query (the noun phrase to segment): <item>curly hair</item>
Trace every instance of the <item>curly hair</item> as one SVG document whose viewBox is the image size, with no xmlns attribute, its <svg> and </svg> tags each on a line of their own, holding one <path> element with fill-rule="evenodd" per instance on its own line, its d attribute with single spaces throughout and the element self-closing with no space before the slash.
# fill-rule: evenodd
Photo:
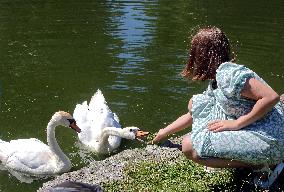
<svg viewBox="0 0 284 192">
<path fill-rule="evenodd" d="M 229 41 L 226 36 L 219 28 L 215 27 L 207 27 L 199 30 L 196 35 L 193 36 L 191 43 L 191 48 L 189 52 L 189 58 L 187 63 L 185 67 L 181 73 L 182 76 L 188 78 L 192 77 L 192 80 L 204 80 L 211 79 L 215 80 L 216 71 L 220 64 L 232 60 L 231 57 L 230 46 Z"/>
</svg>

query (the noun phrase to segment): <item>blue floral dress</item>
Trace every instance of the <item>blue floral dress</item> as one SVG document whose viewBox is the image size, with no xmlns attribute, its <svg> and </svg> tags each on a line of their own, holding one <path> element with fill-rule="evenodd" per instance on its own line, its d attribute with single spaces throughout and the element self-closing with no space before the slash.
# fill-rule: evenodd
<svg viewBox="0 0 284 192">
<path fill-rule="evenodd" d="M 273 109 L 262 118 L 252 124 L 237 131 L 226 131 L 214 133 L 208 130 L 208 123 L 214 120 L 232 120 L 237 119 L 241 116 L 250 112 L 256 101 L 254 101 L 242 98 L 240 93 L 243 88 L 245 83 L 248 78 L 255 78 L 267 85 L 256 73 L 242 65 L 235 64 L 230 62 L 227 62 L 220 65 L 216 73 L 217 88 L 213 90 L 211 81 L 206 91 L 202 94 L 194 95 L 192 99 L 192 114 L 193 120 L 191 138 L 193 147 L 201 157 L 214 157 L 232 159 L 254 164 L 274 164 L 278 163 L 284 159 L 284 110 L 279 101 Z"/>
</svg>

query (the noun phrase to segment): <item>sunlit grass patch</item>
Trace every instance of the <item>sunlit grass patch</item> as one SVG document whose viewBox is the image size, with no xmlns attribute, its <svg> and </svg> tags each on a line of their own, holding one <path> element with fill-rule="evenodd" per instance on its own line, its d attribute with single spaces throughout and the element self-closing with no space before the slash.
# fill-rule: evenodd
<svg viewBox="0 0 284 192">
<path fill-rule="evenodd" d="M 233 177 L 233 171 L 225 169 L 223 171 L 207 173 L 202 166 L 196 164 L 191 161 L 182 158 L 179 162 L 173 164 L 166 162 L 142 162 L 136 166 L 129 167 L 125 170 L 126 176 L 124 180 L 112 182 L 107 184 L 103 184 L 105 191 L 233 191 L 234 186 Z"/>
</svg>

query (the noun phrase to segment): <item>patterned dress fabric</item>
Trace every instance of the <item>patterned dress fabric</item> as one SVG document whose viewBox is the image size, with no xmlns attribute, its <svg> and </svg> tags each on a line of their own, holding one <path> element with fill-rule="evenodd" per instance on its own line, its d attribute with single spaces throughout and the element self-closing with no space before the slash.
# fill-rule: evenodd
<svg viewBox="0 0 284 192">
<path fill-rule="evenodd" d="M 192 114 L 193 120 L 191 138 L 193 147 L 201 157 L 214 157 L 232 159 L 254 164 L 275 164 L 284 160 L 284 110 L 279 101 L 272 110 L 259 120 L 237 131 L 226 131 L 214 133 L 208 130 L 208 123 L 214 120 L 232 120 L 237 119 L 241 116 L 250 112 L 256 101 L 242 98 L 240 93 L 247 79 L 252 78 L 257 79 L 267 85 L 256 73 L 242 65 L 234 64 L 236 63 L 227 62 L 220 65 L 217 71 L 216 77 L 217 85 L 216 89 L 212 89 L 212 82 L 210 82 L 206 91 L 201 94 L 194 95 L 192 99 Z"/>
</svg>

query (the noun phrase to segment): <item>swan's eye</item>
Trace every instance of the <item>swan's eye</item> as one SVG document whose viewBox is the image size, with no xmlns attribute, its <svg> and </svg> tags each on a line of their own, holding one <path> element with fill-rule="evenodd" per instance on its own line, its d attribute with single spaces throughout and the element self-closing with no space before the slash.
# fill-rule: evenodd
<svg viewBox="0 0 284 192">
<path fill-rule="evenodd" d="M 73 123 L 75 123 L 76 125 L 76 123 L 75 119 L 66 119 L 69 121 L 70 125 Z"/>
<path fill-rule="evenodd" d="M 132 130 L 134 129 L 130 129 L 130 132 L 134 131 Z"/>
</svg>

